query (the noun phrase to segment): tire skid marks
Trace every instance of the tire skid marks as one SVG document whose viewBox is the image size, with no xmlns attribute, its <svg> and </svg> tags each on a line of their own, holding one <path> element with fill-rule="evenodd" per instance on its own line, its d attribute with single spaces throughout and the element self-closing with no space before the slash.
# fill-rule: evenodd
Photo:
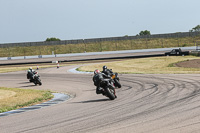
<svg viewBox="0 0 200 133">
<path fill-rule="evenodd" d="M 111 117 L 109 116 L 108 115 L 109 119 L 115 118 L 111 121 L 108 120 L 108 122 L 103 122 L 103 123 L 99 125 L 101 126 L 90 127 L 86 129 L 84 128 L 83 130 L 83 128 L 76 131 L 88 131 L 94 129 L 96 129 L 107 126 L 108 125 L 117 123 L 125 120 L 130 119 L 130 115 L 128 115 L 124 117 L 116 119 L 116 117 L 117 116 L 123 116 L 124 115 L 124 111 L 126 111 L 127 113 L 127 106 L 131 105 L 129 104 L 133 104 L 137 101 L 131 101 L 127 103 L 127 99 L 128 99 L 132 100 L 129 98 L 134 97 L 133 95 L 139 95 L 137 94 L 141 93 L 141 90 L 145 90 L 145 87 L 141 83 L 137 82 L 130 81 L 126 80 L 122 80 L 125 82 L 129 82 L 129 85 L 127 87 L 131 88 L 130 87 L 130 83 L 133 83 L 133 85 L 140 85 L 136 88 L 137 87 L 132 87 L 131 90 L 135 89 L 138 91 L 132 91 L 128 93 L 127 98 L 126 100 L 121 99 L 120 100 L 119 102 L 118 100 L 119 105 L 110 107 L 110 109 L 107 108 L 104 112 L 104 115 L 107 114 L 106 112 L 108 112 L 109 115 L 109 112 L 114 111 L 112 112 L 119 112 L 118 114 L 115 113 L 116 116 L 115 117 Z M 146 89 L 147 90 L 155 88 L 155 90 L 152 94 L 157 91 L 157 85 L 155 84 L 154 84 L 148 87 Z M 128 114 L 135 111 L 134 110 L 133 108 L 132 108 L 130 108 L 130 112 Z M 134 114 L 134 118 L 135 117 L 141 114 Z M 118 93 L 123 92 L 123 90 L 124 89 L 122 88 L 120 92 Z M 126 103 L 123 103 L 123 101 L 126 101 Z M 117 110 L 121 110 L 121 112 L 117 111 Z M 125 86 L 127 85 L 124 85 L 122 86 L 124 87 Z M 140 106 L 136 107 L 136 108 L 140 108 L 138 107 Z M 126 110 L 123 111 L 123 109 L 124 109 Z M 138 93 L 133 93 L 136 92 Z M 127 90 L 126 88 L 125 90 Z M 132 95 L 130 94 L 134 94 Z M 126 112 L 125 114 L 127 114 Z M 96 115 L 95 117 L 97 117 Z"/>
<path fill-rule="evenodd" d="M 104 99 L 96 105 L 91 106 L 87 107 L 90 102 L 98 102 L 98 100 L 85 101 L 81 101 L 78 103 L 67 103 L 70 104 L 85 104 L 86 107 L 76 110 L 72 113 L 70 112 L 69 116 L 62 119 L 56 122 L 46 125 L 34 127 L 25 131 L 33 131 L 38 129 L 42 129 L 49 126 L 52 128 L 52 132 L 57 131 L 57 128 L 66 129 L 61 131 L 62 132 L 97 132 L 101 132 L 102 127 L 107 130 L 104 132 L 121 132 L 117 130 L 122 130 L 128 127 L 138 128 L 143 132 L 154 132 L 162 128 L 165 129 L 167 128 L 169 132 L 177 130 L 183 127 L 190 127 L 191 125 L 200 124 L 196 121 L 182 124 L 182 122 L 193 119 L 197 118 L 200 114 L 198 111 L 200 105 L 191 105 L 191 104 L 200 102 L 199 93 L 200 95 L 199 89 L 200 83 L 193 80 L 187 78 L 178 80 L 172 76 L 166 77 L 168 76 L 158 75 L 159 76 L 153 75 L 131 75 L 131 77 L 127 77 L 122 75 L 120 82 L 122 83 L 122 88 L 116 89 L 117 99 L 112 101 Z M 188 116 L 184 116 L 185 113 L 193 111 L 194 109 L 195 113 Z M 87 110 L 92 110 L 92 113 Z M 154 124 L 157 126 L 150 126 Z M 190 108 L 186 107 L 190 105 Z M 112 126 L 116 129 L 111 128 Z"/>
<path fill-rule="evenodd" d="M 188 110 L 183 110 L 185 103 L 188 103 L 196 97 L 200 96 L 199 95 L 199 89 L 197 89 L 199 85 L 199 82 L 190 82 L 179 80 L 170 79 L 164 78 L 165 79 L 160 78 L 155 80 L 159 80 L 164 81 L 164 86 L 160 87 L 155 83 L 153 87 L 149 88 L 147 88 L 143 87 L 147 84 L 143 82 L 142 83 L 138 83 L 142 86 L 141 89 L 141 93 L 146 90 L 149 89 L 155 89 L 155 91 L 148 96 L 155 96 L 159 98 L 165 97 L 163 98 L 167 99 L 171 102 L 166 102 L 165 104 L 165 100 L 160 99 L 160 100 L 164 102 L 159 103 L 159 99 L 157 99 L 158 100 L 154 102 L 157 103 L 155 106 L 149 107 L 149 109 L 146 109 L 142 112 L 137 113 L 132 115 L 126 116 L 128 117 L 122 117 L 124 118 L 119 121 L 125 120 L 132 119 L 137 116 L 141 116 L 147 114 L 152 113 L 154 114 L 160 110 L 170 109 L 174 109 L 175 110 L 170 111 L 167 113 L 158 117 L 156 117 L 153 119 L 147 120 L 146 123 L 147 123 L 150 121 L 154 121 L 162 119 L 172 115 L 180 113 L 184 113 L 186 111 L 191 111 L 190 109 Z M 138 99 L 129 102 L 126 104 L 132 104 L 137 103 L 138 100 L 144 100 L 146 95 Z M 155 93 L 160 89 L 164 89 L 164 87 L 166 87 L 165 91 L 164 91 L 160 93 Z M 127 82 L 137 83 L 136 81 L 128 81 L 129 80 L 123 78 Z M 194 109 L 198 109 L 199 106 L 195 106 L 197 107 L 191 108 Z M 179 96 L 179 91 L 184 93 Z M 175 90 L 176 93 L 169 93 L 174 90 Z M 139 108 L 143 106 L 141 105 L 139 106 L 135 107 L 138 108 Z M 176 122 L 174 122 L 170 124 L 172 125 Z M 138 91 L 137 96 L 140 92 L 140 91 Z M 199 102 L 199 100 L 198 100 L 194 102 Z M 170 100 L 168 99 L 170 98 L 173 100 Z M 144 104 L 144 102 L 140 102 L 143 104 Z M 173 108 L 179 107 L 176 109 Z M 141 82 L 141 80 L 139 80 L 140 82 Z M 187 88 L 190 87 L 190 89 Z M 141 84 L 146 84 L 144 85 Z M 148 97 L 151 98 L 153 97 Z M 124 106 L 123 109 L 125 106 L 124 104 Z"/>
<path fill-rule="evenodd" d="M 198 84 L 184 81 L 180 80 L 177 80 L 169 78 L 163 78 L 157 77 L 151 80 L 148 76 L 146 77 L 142 77 L 138 78 L 137 77 L 127 78 L 122 78 L 121 82 L 122 84 L 122 88 L 116 90 L 118 97 L 115 101 L 106 101 L 101 104 L 92 114 L 85 112 L 86 109 L 80 111 L 80 113 L 77 117 L 73 117 L 67 120 L 61 121 L 57 124 L 62 124 L 63 128 L 67 124 L 70 128 L 68 129 L 73 129 L 67 131 L 78 132 L 92 132 L 97 131 L 103 127 L 107 128 L 108 127 L 114 125 L 118 123 L 130 121 L 135 121 L 128 124 L 124 127 L 119 127 L 115 130 L 128 127 L 129 126 L 138 126 L 142 124 L 147 124 L 152 123 L 166 119 L 171 116 L 177 115 L 184 112 L 189 110 L 184 109 L 184 104 L 190 104 L 188 103 L 198 95 L 198 89 L 195 88 L 199 85 Z M 171 126 L 175 124 L 179 120 L 160 125 L 164 127 L 167 126 Z M 88 125 L 80 126 L 75 123 L 84 123 L 85 121 L 89 121 Z M 165 110 L 170 110 L 158 115 L 156 114 L 160 111 L 162 112 Z M 152 128 L 152 129 L 148 131 L 154 131 L 157 129 Z M 97 125 L 95 121 L 100 121 Z M 155 117 L 148 117 L 152 115 Z M 74 130 L 72 127 L 76 127 Z M 198 108 L 197 106 L 193 109 Z M 182 119 L 187 120 L 188 118 Z M 102 114 L 103 116 L 103 121 L 102 118 Z M 114 112 L 113 114 L 110 112 Z M 54 124 L 51 126 L 55 126 Z"/>
<path fill-rule="evenodd" d="M 105 115 L 105 120 L 106 118 L 109 119 L 110 119 L 109 114 L 110 116 L 110 112 L 114 111 L 115 109 L 119 109 L 119 107 L 115 107 L 116 105 L 114 104 L 117 102 L 122 102 L 122 101 L 126 102 L 127 101 L 122 99 L 118 100 L 118 97 L 116 100 L 112 101 L 108 100 L 108 102 L 104 102 L 98 107 L 94 107 L 96 108 L 93 113 L 88 113 L 87 110 L 91 110 L 95 108 L 93 107 L 89 108 L 85 108 L 77 110 L 75 110 L 75 115 L 69 115 L 71 116 L 67 119 L 65 119 L 55 123 L 53 123 L 50 125 L 43 126 L 41 127 L 36 127 L 25 131 L 31 131 L 37 129 L 46 127 L 51 126 L 56 127 L 56 125 L 60 125 L 59 126 L 63 125 L 64 128 L 67 124 L 68 127 L 74 127 L 75 124 L 76 130 L 73 128 L 69 128 L 74 130 L 71 131 L 69 129 L 68 132 L 80 132 L 87 131 L 93 129 L 103 127 L 101 126 L 105 124 L 103 121 L 103 123 L 99 125 L 95 125 L 92 127 L 87 127 L 89 128 L 78 126 L 77 122 L 78 123 L 83 123 L 86 121 L 90 121 L 94 119 L 94 121 L 93 121 L 89 124 L 88 125 L 95 123 L 95 118 L 99 118 L 103 115 Z M 117 89 L 117 94 L 124 91 L 123 89 L 130 91 L 132 91 L 132 88 L 129 86 L 123 86 L 123 88 Z M 87 103 L 87 101 L 85 102 L 79 102 L 85 104 Z M 130 97 L 132 95 L 128 96 Z M 133 93 L 129 93 L 131 94 Z M 113 103 L 114 101 L 115 103 Z M 106 115 L 104 114 L 108 114 Z M 114 119 L 114 116 L 113 117 Z"/>
</svg>

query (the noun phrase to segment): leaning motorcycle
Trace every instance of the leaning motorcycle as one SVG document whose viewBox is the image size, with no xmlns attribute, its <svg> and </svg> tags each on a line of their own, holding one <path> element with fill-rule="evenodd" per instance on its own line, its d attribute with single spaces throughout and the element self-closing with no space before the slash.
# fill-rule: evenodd
<svg viewBox="0 0 200 133">
<path fill-rule="evenodd" d="M 102 89 L 102 94 L 108 97 L 109 97 L 110 100 L 114 100 L 116 97 L 115 91 L 115 87 L 113 79 L 104 79 L 100 81 L 100 86 Z"/>
<path fill-rule="evenodd" d="M 121 88 L 121 85 L 119 81 L 118 73 L 112 73 L 111 76 L 114 81 L 114 85 L 119 88 Z"/>
<path fill-rule="evenodd" d="M 41 79 L 38 77 L 40 77 L 37 72 L 36 72 L 33 77 L 33 82 L 35 85 L 40 84 L 38 85 L 42 85 Z"/>
</svg>

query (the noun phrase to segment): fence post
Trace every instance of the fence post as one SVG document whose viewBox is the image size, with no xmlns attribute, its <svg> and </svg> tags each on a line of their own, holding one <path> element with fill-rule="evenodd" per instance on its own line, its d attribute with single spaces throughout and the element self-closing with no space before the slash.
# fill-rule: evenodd
<svg viewBox="0 0 200 133">
<path fill-rule="evenodd" d="M 86 51 L 86 44 L 84 39 L 83 38 L 84 48 L 85 53 Z"/>
<path fill-rule="evenodd" d="M 146 39 L 145 37 L 146 44 L 147 50 L 148 48 L 147 37 Z"/>
<path fill-rule="evenodd" d="M 56 58 L 56 47 L 54 45 L 55 56 Z"/>
<path fill-rule="evenodd" d="M 132 47 L 133 44 L 133 41 L 131 39 L 131 49 L 133 49 L 133 45 Z"/>
<path fill-rule="evenodd" d="M 71 45 L 69 45 L 70 52 L 69 50 L 70 54 L 71 52 Z"/>
<path fill-rule="evenodd" d="M 40 55 L 42 55 L 41 51 L 41 47 L 40 49 L 39 47 Z"/>
<path fill-rule="evenodd" d="M 101 42 L 99 42 L 100 44 L 100 52 L 102 52 L 102 46 Z"/>
<path fill-rule="evenodd" d="M 25 48 L 23 49 L 24 55 L 24 60 L 25 58 L 25 52 L 26 54 Z"/>
<path fill-rule="evenodd" d="M 8 55 L 9 53 L 8 57 L 11 57 L 10 52 L 10 47 L 8 47 Z"/>
<path fill-rule="evenodd" d="M 115 42 L 116 52 L 118 48 L 117 45 L 117 41 L 115 41 Z"/>
</svg>

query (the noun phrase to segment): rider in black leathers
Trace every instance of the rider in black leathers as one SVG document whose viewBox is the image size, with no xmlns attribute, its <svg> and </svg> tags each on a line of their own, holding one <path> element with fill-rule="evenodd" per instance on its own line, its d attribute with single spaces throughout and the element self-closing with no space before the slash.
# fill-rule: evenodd
<svg viewBox="0 0 200 133">
<path fill-rule="evenodd" d="M 33 67 L 30 67 L 27 72 L 27 80 L 28 78 L 30 82 L 33 82 L 34 80 L 34 75 L 38 73 L 36 71 L 31 68 Z"/>
<path fill-rule="evenodd" d="M 104 73 L 106 75 L 111 77 L 111 76 L 113 73 L 111 69 L 107 69 L 107 66 L 103 66 L 103 70 L 102 73 Z"/>
<path fill-rule="evenodd" d="M 33 81 L 34 70 L 33 70 L 31 66 L 27 72 L 27 79 L 30 79 L 28 80 Z"/>
<path fill-rule="evenodd" d="M 108 69 L 107 66 L 103 66 L 103 71 L 101 72 L 110 77 L 112 77 L 114 75 L 115 75 L 114 82 L 115 86 L 119 88 L 121 88 L 121 83 L 120 85 L 119 79 L 117 75 L 119 74 L 117 73 L 113 73 L 112 69 Z"/>
<path fill-rule="evenodd" d="M 94 72 L 93 80 L 94 84 L 96 87 L 96 94 L 101 94 L 102 92 L 102 88 L 100 86 L 100 82 L 104 80 L 104 78 L 106 78 L 110 79 L 112 77 L 105 75 L 107 74 L 101 73 L 97 68 Z"/>
</svg>

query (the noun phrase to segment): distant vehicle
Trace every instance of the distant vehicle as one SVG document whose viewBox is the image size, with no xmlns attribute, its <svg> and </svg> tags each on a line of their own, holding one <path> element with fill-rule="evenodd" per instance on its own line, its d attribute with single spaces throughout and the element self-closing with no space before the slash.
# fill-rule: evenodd
<svg viewBox="0 0 200 133">
<path fill-rule="evenodd" d="M 189 55 L 189 51 L 183 51 L 179 48 L 180 49 L 173 49 L 173 50 L 169 52 L 165 52 L 165 56 L 171 56 L 169 55 L 174 56 L 182 56 Z"/>
</svg>

